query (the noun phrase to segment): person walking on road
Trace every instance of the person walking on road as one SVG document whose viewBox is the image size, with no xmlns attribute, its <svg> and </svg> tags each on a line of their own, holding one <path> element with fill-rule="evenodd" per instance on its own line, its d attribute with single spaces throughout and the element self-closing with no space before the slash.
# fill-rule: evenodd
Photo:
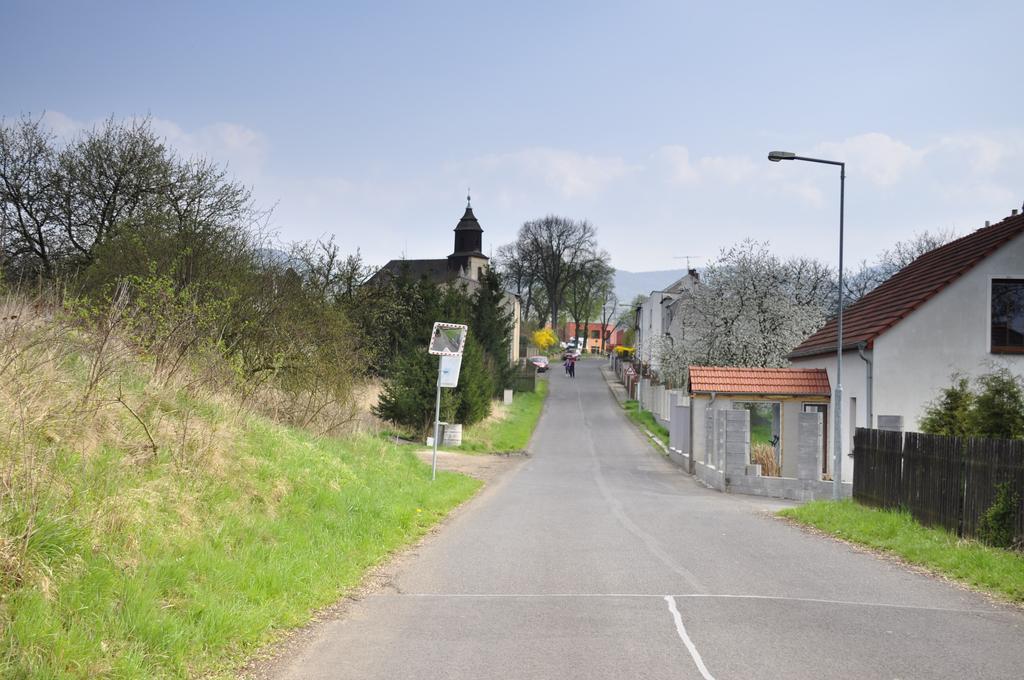
<svg viewBox="0 0 1024 680">
<path fill-rule="evenodd" d="M 568 373 L 571 378 L 575 378 L 575 373 L 576 357 L 571 355 L 568 360 Z"/>
</svg>

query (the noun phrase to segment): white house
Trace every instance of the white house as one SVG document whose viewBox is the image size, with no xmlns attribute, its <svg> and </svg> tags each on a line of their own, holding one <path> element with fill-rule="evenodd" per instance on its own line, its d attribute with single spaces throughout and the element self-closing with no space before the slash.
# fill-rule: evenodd
<svg viewBox="0 0 1024 680">
<path fill-rule="evenodd" d="M 941 389 L 950 386 L 954 373 L 972 378 L 1002 366 L 1024 377 L 1024 217 L 1014 210 L 1010 217 L 936 249 L 920 257 L 845 310 L 843 321 L 843 480 L 852 479 L 852 438 L 856 426 L 916 430 L 928 404 L 937 397 Z M 794 350 L 789 357 L 794 367 L 827 369 L 831 385 L 836 385 L 837 320 L 833 319 Z M 827 435 L 830 466 L 832 458 L 833 435 Z M 825 420 L 832 427 L 832 414 Z"/>
<path fill-rule="evenodd" d="M 658 351 L 662 343 L 679 341 L 677 335 L 681 338 L 682 334 L 681 318 L 677 318 L 676 307 L 681 297 L 699 283 L 699 276 L 696 270 L 690 269 L 687 274 L 671 284 L 663 290 L 654 291 L 638 306 L 637 333 L 636 343 L 643 361 L 649 364 L 654 372 L 658 373 Z"/>
</svg>

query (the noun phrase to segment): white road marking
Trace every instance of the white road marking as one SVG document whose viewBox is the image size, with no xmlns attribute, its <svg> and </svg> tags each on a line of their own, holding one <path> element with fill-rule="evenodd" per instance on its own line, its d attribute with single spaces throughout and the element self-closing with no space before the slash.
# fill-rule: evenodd
<svg viewBox="0 0 1024 680">
<path fill-rule="evenodd" d="M 682 640 L 704 680 L 714 680 L 714 677 L 707 668 L 694 644 L 687 633 L 680 614 L 677 608 L 675 600 L 672 596 L 667 595 L 663 598 L 668 604 L 669 609 L 673 617 L 678 635 Z"/>
<path fill-rule="evenodd" d="M 866 607 L 957 613 L 998 614 L 1002 613 L 1020 617 L 1020 612 L 1014 609 L 1002 608 L 996 605 L 989 609 L 940 607 L 921 605 L 909 605 L 881 602 L 852 601 L 814 598 L 760 595 L 687 593 L 674 595 L 673 598 L 702 599 L 720 599 L 757 600 Z M 437 598 L 525 599 L 536 598 L 655 598 L 664 599 L 664 595 L 641 593 L 382 593 L 370 596 L 388 598 L 392 597 Z"/>
</svg>

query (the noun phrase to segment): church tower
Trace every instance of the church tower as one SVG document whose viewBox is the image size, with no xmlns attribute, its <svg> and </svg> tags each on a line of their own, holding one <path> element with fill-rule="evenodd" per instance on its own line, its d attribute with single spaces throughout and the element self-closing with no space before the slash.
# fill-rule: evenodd
<svg viewBox="0 0 1024 680">
<path fill-rule="evenodd" d="M 479 280 L 481 274 L 488 264 L 488 258 L 482 253 L 482 229 L 472 210 L 470 196 L 467 194 L 467 205 L 464 214 L 454 229 L 454 252 L 448 256 L 449 270 L 456 271 L 461 270 L 464 276 L 473 280 Z"/>
</svg>

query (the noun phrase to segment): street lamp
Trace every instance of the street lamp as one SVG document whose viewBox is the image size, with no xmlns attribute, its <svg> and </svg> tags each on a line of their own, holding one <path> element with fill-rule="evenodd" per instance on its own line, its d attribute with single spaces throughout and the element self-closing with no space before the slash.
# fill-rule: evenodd
<svg viewBox="0 0 1024 680">
<path fill-rule="evenodd" d="M 840 170 L 840 204 L 839 227 L 839 268 L 837 324 L 837 359 L 836 382 L 834 402 L 834 431 L 833 482 L 833 500 L 841 499 L 842 427 L 842 366 L 843 344 L 843 245 L 844 223 L 845 162 L 799 156 L 794 153 L 785 151 L 773 151 L 768 154 L 768 160 L 774 162 L 785 160 L 797 160 L 839 166 Z"/>
</svg>

